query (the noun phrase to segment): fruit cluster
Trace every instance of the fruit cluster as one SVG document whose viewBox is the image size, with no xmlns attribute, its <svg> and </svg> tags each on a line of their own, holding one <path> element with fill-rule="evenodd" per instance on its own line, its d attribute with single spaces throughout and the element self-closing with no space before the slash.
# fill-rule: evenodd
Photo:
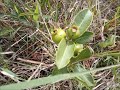
<svg viewBox="0 0 120 90">
<path fill-rule="evenodd" d="M 51 32 L 52 36 L 52 40 L 57 44 L 59 44 L 60 41 L 64 38 L 66 38 L 68 40 L 72 40 L 74 43 L 74 40 L 80 37 L 80 31 L 78 27 L 74 25 L 73 26 L 66 30 L 66 31 L 65 33 L 65 30 L 64 30 L 60 28 L 55 29 Z M 74 56 L 75 54 L 75 56 L 80 52 L 83 50 L 83 44 L 78 44 L 76 42 L 75 46 Z"/>
</svg>

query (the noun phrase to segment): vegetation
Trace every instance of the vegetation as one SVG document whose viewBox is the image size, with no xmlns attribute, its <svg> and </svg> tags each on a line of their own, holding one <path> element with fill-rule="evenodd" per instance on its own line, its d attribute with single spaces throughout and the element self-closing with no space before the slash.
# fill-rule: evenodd
<svg viewBox="0 0 120 90">
<path fill-rule="evenodd" d="M 119 72 L 120 64 L 120 4 L 119 0 L 65 0 L 0 0 L 0 90 L 21 90 L 26 89 L 35 90 L 72 90 L 105 90 L 103 89 L 112 90 L 120 90 L 120 70 Z"/>
</svg>

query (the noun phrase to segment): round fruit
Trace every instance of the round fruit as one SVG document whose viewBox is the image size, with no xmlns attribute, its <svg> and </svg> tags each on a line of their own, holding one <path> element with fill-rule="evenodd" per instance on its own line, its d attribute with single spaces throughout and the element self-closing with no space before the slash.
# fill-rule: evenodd
<svg viewBox="0 0 120 90">
<path fill-rule="evenodd" d="M 66 34 L 64 30 L 60 28 L 59 29 L 55 29 L 52 33 L 52 40 L 57 44 L 64 38 L 66 37 Z"/>
<path fill-rule="evenodd" d="M 73 26 L 67 30 L 67 34 L 69 39 L 75 39 L 79 37 L 80 35 L 80 31 L 77 26 L 73 25 L 75 26 Z"/>
<path fill-rule="evenodd" d="M 81 52 L 83 49 L 83 44 L 75 44 L 75 48 L 74 55 L 77 56 L 79 52 Z"/>
</svg>

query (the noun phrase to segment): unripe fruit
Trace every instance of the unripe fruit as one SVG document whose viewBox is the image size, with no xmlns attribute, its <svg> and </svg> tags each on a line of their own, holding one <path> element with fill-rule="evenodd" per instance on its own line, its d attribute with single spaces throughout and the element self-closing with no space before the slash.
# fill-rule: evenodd
<svg viewBox="0 0 120 90">
<path fill-rule="evenodd" d="M 77 26 L 73 25 L 75 26 L 73 26 L 67 30 L 68 39 L 73 39 L 73 40 L 79 37 L 80 35 L 80 31 Z"/>
<path fill-rule="evenodd" d="M 75 44 L 75 48 L 74 55 L 77 56 L 79 52 L 81 52 L 83 49 L 83 44 Z"/>
<path fill-rule="evenodd" d="M 57 45 L 64 37 L 65 39 L 66 35 L 65 31 L 60 28 L 56 29 L 52 32 L 52 39 Z"/>
</svg>

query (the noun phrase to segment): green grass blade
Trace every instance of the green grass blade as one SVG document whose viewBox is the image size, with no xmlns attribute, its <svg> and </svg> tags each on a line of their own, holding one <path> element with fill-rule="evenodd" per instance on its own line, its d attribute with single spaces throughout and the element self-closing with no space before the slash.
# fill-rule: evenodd
<svg viewBox="0 0 120 90">
<path fill-rule="evenodd" d="M 45 77 L 37 79 L 32 80 L 28 82 L 28 81 L 18 83 L 2 86 L 1 85 L 0 90 L 18 90 L 30 88 L 36 87 L 41 85 L 52 84 L 58 82 L 62 80 L 69 79 L 80 76 L 81 75 L 82 75 L 95 72 L 107 69 L 118 67 L 120 67 L 120 64 L 116 65 L 114 65 L 106 67 L 96 69 L 88 71 L 87 71 L 80 73 L 73 73 L 63 74 L 52 76 Z"/>
<path fill-rule="evenodd" d="M 0 73 L 2 73 L 2 74 L 7 76 L 14 80 L 14 81 L 19 82 L 19 79 L 16 74 L 9 70 L 10 69 L 1 68 L 0 66 L 1 71 L 0 69 Z"/>
</svg>

